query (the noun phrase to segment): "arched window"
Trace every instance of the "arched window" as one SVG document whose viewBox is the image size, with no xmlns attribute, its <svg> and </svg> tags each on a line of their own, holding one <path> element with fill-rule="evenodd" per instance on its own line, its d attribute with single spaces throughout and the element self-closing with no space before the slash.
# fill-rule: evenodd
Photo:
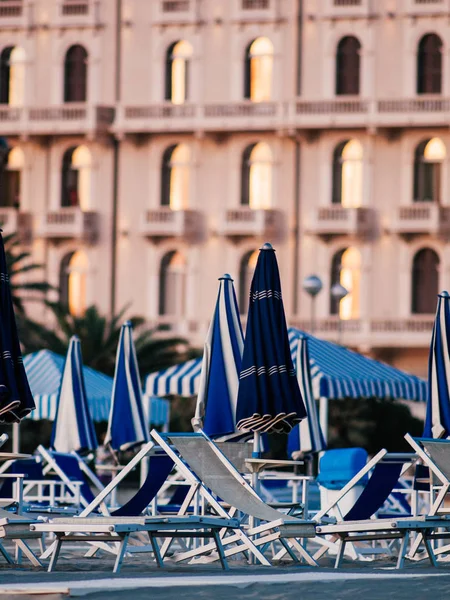
<svg viewBox="0 0 450 600">
<path fill-rule="evenodd" d="M 357 248 L 350 247 L 336 253 L 333 257 L 331 267 L 331 288 L 335 283 L 339 283 L 349 292 L 339 303 L 330 293 L 330 314 L 338 315 L 342 320 L 354 319 L 358 319 L 360 315 L 360 289 L 361 267 L 361 255 Z"/>
<path fill-rule="evenodd" d="M 26 54 L 24 49 L 20 47 L 8 47 L 3 49 L 0 55 L 0 104 L 8 104 L 12 106 L 23 106 L 24 102 L 25 86 L 25 70 Z"/>
<path fill-rule="evenodd" d="M 335 149 L 333 156 L 332 198 L 332 203 L 337 204 L 341 204 L 346 207 L 358 207 L 362 205 L 363 187 L 363 149 L 361 144 L 356 138 L 339 144 Z"/>
<path fill-rule="evenodd" d="M 60 303 L 67 306 L 71 315 L 79 317 L 83 315 L 87 307 L 87 283 L 88 259 L 85 253 L 81 251 L 67 254 L 61 261 L 60 272 Z"/>
<path fill-rule="evenodd" d="M 181 40 L 171 45 L 167 51 L 166 60 L 165 93 L 165 99 L 170 101 L 175 104 L 181 104 L 187 101 L 189 94 L 189 67 L 193 52 L 191 44 L 185 40 Z"/>
<path fill-rule="evenodd" d="M 337 47 L 336 58 L 336 95 L 358 95 L 360 92 L 360 55 L 361 45 L 358 39 L 352 36 L 347 36 L 341 39 Z"/>
<path fill-rule="evenodd" d="M 164 153 L 162 166 L 161 197 L 161 206 L 169 206 L 174 210 L 186 210 L 189 206 L 190 170 L 191 155 L 189 147 L 185 144 L 179 144 L 168 148 Z"/>
<path fill-rule="evenodd" d="M 415 202 L 440 202 L 441 198 L 442 165 L 446 156 L 446 149 L 444 144 L 440 138 L 434 138 L 421 142 L 415 150 L 414 167 L 413 198 Z"/>
<path fill-rule="evenodd" d="M 439 258 L 435 251 L 429 248 L 423 248 L 416 253 L 413 259 L 412 272 L 412 297 L 411 308 L 413 314 L 431 314 L 435 312 L 439 285 Z"/>
<path fill-rule="evenodd" d="M 273 159 L 271 150 L 269 145 L 263 142 L 248 146 L 245 150 L 242 157 L 241 192 L 241 204 L 250 206 L 253 209 L 266 209 L 271 207 L 272 203 L 272 177 Z"/>
<path fill-rule="evenodd" d="M 246 48 L 245 63 L 244 97 L 256 102 L 262 102 L 271 100 L 272 88 L 273 58 L 274 51 L 272 42 L 266 37 L 258 37 Z"/>
<path fill-rule="evenodd" d="M 164 316 L 174 316 L 183 317 L 185 312 L 186 296 L 186 261 L 184 255 L 177 251 L 171 251 L 163 256 L 160 267 L 159 288 L 159 315 Z"/>
<path fill-rule="evenodd" d="M 91 174 L 92 170 L 91 153 L 87 146 L 83 145 L 74 148 L 70 148 L 64 153 L 62 167 L 62 172 L 61 207 L 79 206 L 83 210 L 88 210 L 90 206 L 91 190 Z"/>
<path fill-rule="evenodd" d="M 5 207 L 9 207 L 20 208 L 21 181 L 22 173 L 24 166 L 24 153 L 20 148 L 16 147 L 9 151 L 6 163 L 4 167 L 0 172 L 0 206 Z"/>
<path fill-rule="evenodd" d="M 252 250 L 246 253 L 245 253 L 240 262 L 239 275 L 239 307 L 241 314 L 247 314 L 249 305 L 249 300 L 250 288 L 253 276 L 257 263 L 259 252 L 258 250 Z"/>
<path fill-rule="evenodd" d="M 88 55 L 86 49 L 80 45 L 73 45 L 68 50 L 65 57 L 64 66 L 64 102 L 85 102 L 87 99 L 87 63 Z"/>
<path fill-rule="evenodd" d="M 442 40 L 437 34 L 428 34 L 422 37 L 418 45 L 417 60 L 417 94 L 440 94 L 442 85 Z"/>
</svg>

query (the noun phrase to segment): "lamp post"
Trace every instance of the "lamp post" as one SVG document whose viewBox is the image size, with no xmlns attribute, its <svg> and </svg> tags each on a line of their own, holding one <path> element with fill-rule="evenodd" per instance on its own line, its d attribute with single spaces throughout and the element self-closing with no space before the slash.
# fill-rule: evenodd
<svg viewBox="0 0 450 600">
<path fill-rule="evenodd" d="M 342 321 L 340 315 L 340 303 L 349 293 L 347 289 L 339 283 L 335 283 L 331 288 L 330 292 L 332 297 L 337 301 L 338 313 L 338 344 L 341 344 L 342 336 Z"/>
<path fill-rule="evenodd" d="M 316 297 L 320 292 L 323 286 L 321 279 L 316 275 L 310 275 L 304 279 L 302 285 L 304 290 L 311 298 L 311 308 L 310 325 L 311 333 L 314 334 L 315 332 L 315 301 Z"/>
</svg>

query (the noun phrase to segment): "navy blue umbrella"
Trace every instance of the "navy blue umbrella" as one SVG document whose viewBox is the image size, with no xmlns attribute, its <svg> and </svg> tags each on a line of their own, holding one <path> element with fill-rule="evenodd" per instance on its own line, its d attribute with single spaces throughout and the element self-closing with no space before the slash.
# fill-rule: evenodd
<svg viewBox="0 0 450 600">
<path fill-rule="evenodd" d="M 261 249 L 250 289 L 250 300 L 237 402 L 237 428 L 258 432 L 289 432 L 291 427 L 307 416 L 292 361 L 282 297 L 280 279 L 275 252 L 270 244 L 266 243 Z"/>
<path fill-rule="evenodd" d="M 11 293 L 4 246 L 2 235 L 0 233 L 0 420 L 6 422 L 17 423 L 35 408 L 34 402 L 24 367 L 20 348 Z"/>
<path fill-rule="evenodd" d="M 438 295 L 438 304 L 430 348 L 428 374 L 428 392 L 427 407 L 424 433 L 425 437 L 441 438 L 450 436 L 450 295 L 445 291 Z"/>
</svg>

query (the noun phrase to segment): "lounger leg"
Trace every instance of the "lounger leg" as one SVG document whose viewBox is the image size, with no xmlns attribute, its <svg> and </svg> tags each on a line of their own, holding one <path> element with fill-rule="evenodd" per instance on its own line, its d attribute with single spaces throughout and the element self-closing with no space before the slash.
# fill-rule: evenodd
<svg viewBox="0 0 450 600">
<path fill-rule="evenodd" d="M 290 540 L 295 549 L 299 552 L 300 556 L 311 566 L 319 567 L 318 566 L 318 564 L 305 548 L 294 538 L 290 538 Z"/>
<path fill-rule="evenodd" d="M 41 554 L 40 558 L 42 559 L 46 559 L 50 557 L 54 552 L 55 548 L 57 544 L 57 541 L 53 541 L 50 546 Z"/>
<path fill-rule="evenodd" d="M 118 573 L 120 570 L 123 559 L 126 552 L 127 543 L 128 543 L 129 534 L 128 533 L 123 536 L 114 566 L 113 573 Z"/>
<path fill-rule="evenodd" d="M 161 568 L 164 566 L 160 551 L 159 546 L 157 541 L 150 531 L 148 531 L 148 535 L 153 551 L 155 559 L 156 562 L 158 567 Z"/>
<path fill-rule="evenodd" d="M 14 564 L 14 560 L 12 559 L 10 555 L 6 550 L 0 542 L 0 554 L 4 557 L 8 564 Z"/>
<path fill-rule="evenodd" d="M 38 559 L 30 548 L 26 543 L 24 540 L 19 539 L 15 539 L 14 541 L 16 545 L 17 548 L 21 550 L 33 565 L 34 566 L 38 566 L 43 567 L 43 565 L 39 559 Z"/>
<path fill-rule="evenodd" d="M 216 545 L 219 557 L 223 570 L 229 571 L 229 567 L 225 556 L 222 544 L 219 533 L 216 529 L 213 529 L 212 532 Z"/>
<path fill-rule="evenodd" d="M 85 553 L 84 557 L 89 558 L 91 558 L 95 556 L 95 554 L 101 549 L 97 546 L 91 546 L 91 548 Z"/>
<path fill-rule="evenodd" d="M 345 548 L 346 542 L 345 538 L 340 538 L 340 540 L 338 543 L 339 547 L 335 562 L 335 569 L 339 568 L 341 564 L 342 559 L 344 555 Z"/>
<path fill-rule="evenodd" d="M 280 538 L 279 541 L 282 545 L 283 546 L 278 553 L 276 553 L 272 560 L 277 561 L 284 557 L 286 554 L 290 554 L 289 555 L 294 562 L 299 562 L 299 559 L 288 543 L 285 539 Z"/>
<path fill-rule="evenodd" d="M 401 542 L 398 558 L 396 567 L 397 569 L 401 569 L 403 567 L 409 540 L 410 533 L 407 529 L 404 534 L 404 536 Z"/>
<path fill-rule="evenodd" d="M 427 536 L 425 532 L 423 535 L 424 544 L 430 561 L 433 567 L 437 567 L 438 566 L 430 540 Z"/>
<path fill-rule="evenodd" d="M 42 555 L 45 551 L 45 543 L 44 532 L 41 537 L 39 539 L 39 548 Z"/>
<path fill-rule="evenodd" d="M 52 572 L 54 567 L 55 567 L 58 559 L 62 544 L 62 541 L 59 535 L 57 539 L 52 546 L 54 549 L 52 554 L 51 557 L 48 569 L 48 572 Z"/>
</svg>

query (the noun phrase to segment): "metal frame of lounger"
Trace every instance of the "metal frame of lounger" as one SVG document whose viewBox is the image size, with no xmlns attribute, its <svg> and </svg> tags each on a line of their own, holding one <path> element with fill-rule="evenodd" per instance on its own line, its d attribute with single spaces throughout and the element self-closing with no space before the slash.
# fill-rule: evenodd
<svg viewBox="0 0 450 600">
<path fill-rule="evenodd" d="M 446 496 L 450 491 L 450 440 L 439 439 L 413 438 L 410 434 L 406 434 L 405 439 L 412 447 L 423 462 L 430 469 L 430 508 L 428 512 L 430 517 L 444 514 L 448 514 L 449 511 L 442 506 Z M 419 535 L 412 545 L 410 550 L 409 557 L 414 558 L 417 554 L 422 539 Z M 440 555 L 450 551 L 450 546 L 446 545 L 434 550 L 435 555 Z M 450 533 L 444 531 L 433 535 L 433 539 L 444 539 L 450 537 Z M 440 482 L 441 486 L 436 486 L 432 481 L 432 474 Z M 435 489 L 440 487 L 439 491 L 435 494 Z"/>
<path fill-rule="evenodd" d="M 41 544 L 43 535 L 30 529 L 37 521 L 23 516 L 14 514 L 0 508 L 0 553 L 9 564 L 15 564 L 14 560 L 2 544 L 3 540 L 11 540 L 14 544 L 16 548 L 16 556 L 20 557 L 22 553 L 26 556 L 33 566 L 43 566 L 41 562 L 29 546 L 25 540 L 36 539 Z"/>
<path fill-rule="evenodd" d="M 246 534 L 252 541 L 255 548 L 264 547 L 273 542 L 279 541 L 293 560 L 299 561 L 293 549 L 299 553 L 301 558 L 312 566 L 317 566 L 316 562 L 298 540 L 299 539 L 315 537 L 315 528 L 313 522 L 286 515 L 267 505 L 215 444 L 202 432 L 190 434 L 161 434 L 153 430 L 150 435 L 172 459 L 179 470 L 198 492 L 205 502 L 219 515 L 229 516 L 229 514 L 216 498 L 216 496 L 228 504 L 232 509 L 250 517 L 264 523 L 246 528 Z M 223 537 L 222 541 L 227 557 L 247 550 L 243 545 L 235 545 L 239 540 L 236 535 L 228 538 Z M 212 544 L 178 554 L 173 560 L 185 560 L 213 550 Z M 266 565 L 270 564 L 258 549 L 258 556 L 253 549 L 253 553 L 259 561 Z M 162 547 L 162 551 L 168 551 L 168 542 Z M 235 544 L 230 548 L 225 548 L 230 544 Z"/>
<path fill-rule="evenodd" d="M 57 538 L 48 569 L 50 573 L 56 566 L 63 542 L 119 542 L 119 547 L 114 565 L 113 572 L 118 574 L 126 554 L 129 538 L 132 533 L 147 533 L 158 567 L 163 567 L 163 558 L 156 538 L 213 538 L 223 570 L 229 570 L 219 532 L 224 529 L 236 530 L 240 527 L 239 520 L 216 517 L 138 517 L 134 518 L 126 517 L 101 517 L 82 518 L 78 517 L 55 519 L 51 522 L 45 523 L 36 522 L 31 525 L 31 530 L 40 533 L 54 533 Z"/>
<path fill-rule="evenodd" d="M 62 543 L 68 541 L 92 542 L 96 545 L 112 542 L 120 542 L 113 572 L 118 572 L 125 553 L 132 548 L 127 547 L 131 533 L 147 533 L 158 566 L 162 566 L 165 555 L 159 548 L 155 538 L 159 537 L 168 538 L 213 538 L 223 569 L 227 568 L 226 558 L 219 532 L 230 530 L 245 544 L 248 551 L 259 552 L 241 530 L 239 521 L 231 518 L 224 512 L 218 517 L 188 517 L 184 516 L 170 517 L 153 516 L 143 517 L 122 517 L 112 516 L 90 517 L 94 510 L 99 509 L 106 515 L 108 511 L 105 501 L 108 495 L 112 493 L 123 479 L 146 457 L 151 455 L 156 449 L 154 442 L 150 440 L 82 512 L 79 517 L 54 519 L 50 522 L 33 525 L 35 531 L 56 533 L 57 539 L 40 558 L 51 558 L 49 570 L 53 569 L 57 561 Z M 186 498 L 181 510 L 186 511 L 197 489 L 191 489 Z"/>
</svg>

